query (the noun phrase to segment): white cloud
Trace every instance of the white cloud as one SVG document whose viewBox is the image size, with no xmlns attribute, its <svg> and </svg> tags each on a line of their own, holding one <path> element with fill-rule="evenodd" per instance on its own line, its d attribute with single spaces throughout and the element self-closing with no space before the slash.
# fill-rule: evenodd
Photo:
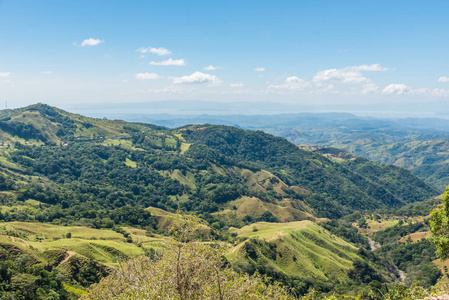
<svg viewBox="0 0 449 300">
<path fill-rule="evenodd" d="M 208 71 L 221 69 L 223 68 L 216 66 L 218 67 L 211 65 L 204 67 L 204 70 L 208 70 Z"/>
<path fill-rule="evenodd" d="M 158 79 L 161 77 L 158 74 L 154 73 L 138 73 L 137 75 L 136 73 L 136 78 L 138 79 L 145 80 L 149 80 Z"/>
<path fill-rule="evenodd" d="M 430 91 L 432 96 L 448 97 L 449 95 L 449 90 L 445 89 L 440 89 L 436 88 Z"/>
<path fill-rule="evenodd" d="M 265 68 L 261 67 L 257 68 L 255 68 L 255 71 L 260 72 L 264 72 L 265 70 Z"/>
<path fill-rule="evenodd" d="M 174 60 L 171 58 L 168 59 L 168 60 L 157 62 L 153 61 L 149 63 L 150 65 L 165 66 L 185 66 L 186 64 L 184 60 L 185 59 Z"/>
<path fill-rule="evenodd" d="M 187 76 L 177 77 L 171 77 L 171 78 L 175 84 L 200 84 L 217 85 L 221 83 L 221 79 L 220 81 L 216 76 L 200 72 L 196 72 L 192 74 Z"/>
<path fill-rule="evenodd" d="M 292 77 L 287 77 L 284 83 L 277 85 L 268 85 L 270 86 L 267 88 L 279 89 L 301 90 L 303 90 L 311 84 L 302 79 L 297 77 L 298 76 L 290 76 Z"/>
<path fill-rule="evenodd" d="M 313 78 L 313 81 L 318 83 L 322 82 L 331 81 L 339 81 L 345 83 L 360 83 L 368 81 L 368 79 L 362 75 L 359 71 L 353 71 L 341 69 L 340 70 L 336 69 L 330 69 L 317 72 Z"/>
<path fill-rule="evenodd" d="M 411 87 L 404 84 L 391 84 L 389 85 L 383 89 L 382 93 L 386 94 L 401 95 L 410 95 L 425 96 L 448 97 L 449 95 L 449 90 L 436 88 L 435 89 L 423 88 L 416 89 L 412 88 Z"/>
<path fill-rule="evenodd" d="M 169 50 L 165 48 L 161 47 L 157 48 L 152 47 L 144 48 L 142 47 L 136 50 L 137 51 L 143 54 L 150 53 L 156 54 L 160 56 L 162 56 L 171 54 L 173 53 Z"/>
<path fill-rule="evenodd" d="M 90 39 L 86 39 L 82 41 L 81 45 L 82 47 L 87 46 L 95 46 L 105 41 L 98 39 L 88 38 Z"/>
<path fill-rule="evenodd" d="M 10 72 L 0 72 L 0 77 L 8 77 L 12 74 Z"/>
<path fill-rule="evenodd" d="M 444 77 L 440 77 L 438 80 L 438 82 L 446 83 L 449 82 L 449 77 L 448 77 L 442 76 Z"/>
<path fill-rule="evenodd" d="M 404 84 L 391 84 L 387 86 L 382 90 L 383 95 L 384 94 L 394 94 L 401 95 L 409 93 L 413 90 L 408 86 Z"/>
<path fill-rule="evenodd" d="M 377 64 L 372 65 L 367 65 L 351 66 L 340 69 L 329 69 L 317 72 L 313 78 L 313 81 L 318 84 L 325 82 L 338 82 L 352 84 L 357 84 L 370 82 L 370 80 L 363 75 L 361 71 L 385 71 L 389 69 Z"/>
<path fill-rule="evenodd" d="M 371 65 L 363 65 L 348 67 L 347 68 L 359 71 L 386 71 L 389 69 L 378 64 L 373 64 Z"/>
<path fill-rule="evenodd" d="M 245 85 L 241 82 L 238 82 L 234 83 L 230 83 L 229 86 L 233 88 L 239 88 L 244 86 Z"/>
<path fill-rule="evenodd" d="M 51 72 L 53 71 L 41 71 L 40 74 L 48 75 L 53 73 Z"/>
</svg>

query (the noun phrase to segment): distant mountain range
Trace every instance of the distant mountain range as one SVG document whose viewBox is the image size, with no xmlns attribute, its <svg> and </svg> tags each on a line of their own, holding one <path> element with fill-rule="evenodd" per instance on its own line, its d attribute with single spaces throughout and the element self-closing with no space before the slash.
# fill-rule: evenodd
<svg viewBox="0 0 449 300">
<path fill-rule="evenodd" d="M 227 125 L 246 129 L 259 130 L 286 138 L 296 144 L 314 146 L 329 146 L 339 148 L 380 163 L 396 165 L 407 169 L 442 192 L 449 183 L 449 154 L 448 150 L 449 132 L 449 120 L 444 119 L 430 118 L 382 119 L 368 117 L 358 117 L 352 114 L 346 113 L 293 113 L 291 114 L 261 115 L 175 115 L 161 114 L 157 115 L 133 114 L 114 114 L 113 117 L 130 121 L 146 122 L 172 128 L 183 126 L 189 124 L 204 124 Z"/>
</svg>

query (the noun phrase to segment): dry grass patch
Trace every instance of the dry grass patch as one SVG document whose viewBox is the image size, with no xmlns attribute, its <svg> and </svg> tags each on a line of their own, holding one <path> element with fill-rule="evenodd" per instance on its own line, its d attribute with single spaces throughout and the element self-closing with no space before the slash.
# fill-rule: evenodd
<svg viewBox="0 0 449 300">
<path fill-rule="evenodd" d="M 223 219 L 230 220 L 234 219 L 241 220 L 246 216 L 257 217 L 261 216 L 265 212 L 271 212 L 280 222 L 290 222 L 300 220 L 315 220 L 315 218 L 309 213 L 291 207 L 289 200 L 285 198 L 282 202 L 282 206 L 270 203 L 267 203 L 255 197 L 250 197 L 244 196 L 236 200 L 230 202 L 228 206 L 232 207 L 216 213 L 213 213 Z M 234 207 L 237 209 L 230 209 Z"/>
<path fill-rule="evenodd" d="M 81 226 L 61 226 L 45 223 L 15 222 L 2 222 L 0 226 L 7 230 L 16 232 L 27 236 L 27 240 L 31 241 L 36 239 L 45 240 L 52 240 L 66 237 L 67 233 L 71 233 L 72 238 L 76 238 L 89 240 L 93 239 L 104 240 L 126 241 L 122 235 L 112 230 L 102 229 L 97 229 Z"/>
<path fill-rule="evenodd" d="M 410 237 L 413 242 L 416 242 L 420 240 L 429 237 L 431 233 L 428 231 L 424 232 L 416 232 L 405 236 L 400 239 L 400 242 L 407 242 Z"/>
</svg>

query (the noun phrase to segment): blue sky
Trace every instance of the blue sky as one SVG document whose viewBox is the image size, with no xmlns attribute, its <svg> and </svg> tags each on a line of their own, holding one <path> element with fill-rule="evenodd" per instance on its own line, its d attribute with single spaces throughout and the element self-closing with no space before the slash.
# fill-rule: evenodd
<svg viewBox="0 0 449 300">
<path fill-rule="evenodd" d="M 449 110 L 449 1 L 201 1 L 0 1 L 0 103 L 7 99 L 11 108 L 39 102 L 43 102 L 62 107 L 81 103 L 124 103 L 171 100 L 198 100 L 228 102 L 242 101 L 330 105 L 376 105 L 387 110 L 389 106 L 420 107 L 425 103 L 440 104 L 443 110 Z"/>
</svg>

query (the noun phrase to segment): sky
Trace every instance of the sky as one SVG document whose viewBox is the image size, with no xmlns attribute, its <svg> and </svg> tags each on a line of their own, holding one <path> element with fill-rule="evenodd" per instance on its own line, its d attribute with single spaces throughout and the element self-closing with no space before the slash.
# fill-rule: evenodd
<svg viewBox="0 0 449 300">
<path fill-rule="evenodd" d="M 17 107 L 40 102 L 61 107 L 116 104 L 126 106 L 135 103 L 169 101 L 201 101 L 227 103 L 232 106 L 242 102 L 278 104 L 284 107 L 314 107 L 318 110 L 336 110 L 359 111 L 368 114 L 381 111 L 413 116 L 443 116 L 449 111 L 449 1 L 382 1 L 327 1 L 321 0 L 281 1 L 59 1 L 0 0 L 0 109 Z"/>
</svg>

